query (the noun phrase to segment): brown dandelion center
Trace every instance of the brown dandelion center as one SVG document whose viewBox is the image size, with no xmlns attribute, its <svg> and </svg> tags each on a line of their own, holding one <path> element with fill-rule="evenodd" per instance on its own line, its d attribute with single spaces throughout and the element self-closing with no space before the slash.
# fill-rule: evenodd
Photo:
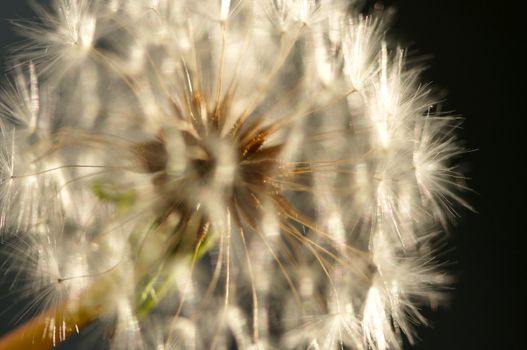
<svg viewBox="0 0 527 350">
<path fill-rule="evenodd" d="M 221 134 L 222 122 L 212 115 L 207 118 L 208 124 L 204 125 L 200 117 L 184 121 L 192 126 L 192 130 L 180 132 L 177 136 L 182 138 L 182 148 L 170 149 L 169 135 L 164 131 L 159 132 L 157 139 L 138 146 L 136 153 L 146 171 L 153 174 L 153 183 L 159 195 L 159 223 L 166 226 L 170 222 L 177 222 L 170 228 L 172 235 L 171 251 L 178 250 L 185 240 L 183 237 L 191 235 L 196 238 L 204 236 L 210 227 L 209 213 L 202 209 L 202 202 L 207 193 L 215 194 L 219 193 L 224 203 L 217 206 L 229 212 L 236 225 L 256 229 L 263 214 L 262 209 L 266 203 L 283 202 L 278 185 L 272 180 L 281 170 L 279 158 L 283 148 L 283 144 L 265 145 L 276 130 L 272 127 L 262 126 L 259 118 L 253 118 L 252 122 L 246 122 L 241 116 L 228 133 Z M 179 173 L 174 173 L 171 168 L 171 160 L 175 156 L 184 160 L 185 165 Z M 170 152 L 184 152 L 175 155 Z"/>
<path fill-rule="evenodd" d="M 209 177 L 213 174 L 217 163 L 214 157 L 208 157 L 205 159 L 192 159 L 190 163 L 191 163 L 191 167 L 199 178 L 205 178 Z"/>
</svg>

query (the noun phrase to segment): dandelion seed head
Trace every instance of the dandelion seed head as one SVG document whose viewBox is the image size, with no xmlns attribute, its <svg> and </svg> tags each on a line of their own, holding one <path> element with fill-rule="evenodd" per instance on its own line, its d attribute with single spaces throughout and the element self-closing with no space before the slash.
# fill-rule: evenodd
<svg viewBox="0 0 527 350">
<path fill-rule="evenodd" d="M 449 282 L 436 263 L 433 242 L 439 235 L 437 227 L 455 216 L 456 202 L 468 207 L 458 190 L 465 188 L 452 160 L 462 152 L 455 137 L 456 119 L 434 113 L 434 95 L 419 83 L 419 70 L 405 65 L 405 52 L 387 39 L 384 13 L 361 14 L 359 2 L 299 0 L 159 0 L 143 1 L 55 0 L 50 8 L 36 7 L 40 21 L 17 23 L 28 40 L 14 53 L 15 72 L 0 93 L 0 227 L 4 238 L 12 241 L 4 268 L 21 276 L 15 284 L 36 300 L 26 312 L 52 311 L 47 328 L 55 345 L 68 337 L 67 315 L 97 318 L 110 327 L 113 349 L 381 349 L 399 349 L 404 337 L 414 341 L 414 323 L 427 324 L 419 308 L 442 301 L 441 286 Z"/>
</svg>

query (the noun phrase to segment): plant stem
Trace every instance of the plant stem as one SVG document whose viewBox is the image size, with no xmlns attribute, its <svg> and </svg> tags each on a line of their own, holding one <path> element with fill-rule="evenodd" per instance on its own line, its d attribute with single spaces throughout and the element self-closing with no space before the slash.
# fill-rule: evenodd
<svg viewBox="0 0 527 350">
<path fill-rule="evenodd" d="M 65 304 L 49 310 L 39 315 L 23 324 L 0 339 L 0 350 L 24 350 L 28 349 L 39 350 L 47 350 L 66 340 L 72 335 L 77 333 L 83 328 L 96 319 L 100 313 L 96 308 L 80 307 L 72 310 L 66 302 Z M 55 326 L 60 320 L 60 329 Z"/>
</svg>

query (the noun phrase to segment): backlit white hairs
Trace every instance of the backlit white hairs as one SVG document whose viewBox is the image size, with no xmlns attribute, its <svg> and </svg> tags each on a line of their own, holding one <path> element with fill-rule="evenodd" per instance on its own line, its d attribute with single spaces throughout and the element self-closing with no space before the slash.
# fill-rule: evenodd
<svg viewBox="0 0 527 350">
<path fill-rule="evenodd" d="M 385 39 L 385 21 L 380 10 L 365 16 L 356 1 L 326 0 L 54 0 L 50 8 L 36 6 L 40 19 L 16 23 L 26 39 L 14 53 L 12 78 L 4 85 L 0 99 L 0 226 L 6 243 L 2 267 L 19 275 L 16 284 L 24 297 L 35 298 L 26 311 L 36 315 L 31 337 L 33 344 L 55 345 L 97 319 L 104 319 L 114 349 L 398 349 L 404 337 L 413 343 L 415 324 L 426 323 L 419 308 L 440 303 L 449 278 L 437 267 L 435 244 L 455 213 L 455 204 L 467 205 L 459 195 L 464 180 L 450 160 L 462 152 L 455 138 L 456 118 L 436 114 L 428 86 L 419 84 L 419 69 L 405 66 L 405 52 Z M 13 348 L 9 340 L 0 341 L 0 349 Z"/>
</svg>

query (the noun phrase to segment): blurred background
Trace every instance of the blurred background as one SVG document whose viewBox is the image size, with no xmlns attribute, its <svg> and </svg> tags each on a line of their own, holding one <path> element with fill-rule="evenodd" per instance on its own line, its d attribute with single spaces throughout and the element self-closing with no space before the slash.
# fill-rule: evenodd
<svg viewBox="0 0 527 350">
<path fill-rule="evenodd" d="M 449 244 L 443 255 L 446 269 L 452 272 L 457 278 L 449 306 L 435 311 L 424 310 L 431 322 L 431 328 L 420 327 L 419 332 L 422 341 L 413 349 L 527 349 L 525 337 L 527 295 L 523 286 L 527 278 L 524 262 L 527 252 L 524 236 L 527 232 L 526 223 L 520 221 L 527 217 L 525 164 L 524 141 L 527 137 L 523 74 L 526 58 L 522 52 L 525 45 L 523 21 L 518 1 L 504 2 L 473 0 L 386 0 L 382 2 L 368 2 L 366 7 L 382 6 L 396 10 L 390 34 L 405 47 L 409 47 L 409 57 L 426 63 L 429 67 L 424 73 L 423 82 L 432 82 L 440 95 L 446 97 L 441 109 L 463 116 L 465 120 L 460 136 L 469 152 L 461 160 L 462 168 L 469 179 L 469 185 L 476 193 L 467 195 L 477 214 L 462 209 L 460 222 L 449 233 Z M 25 0 L 0 0 L 0 74 L 3 78 L 7 70 L 5 64 L 10 45 L 18 39 L 9 21 L 18 18 L 30 18 L 32 14 Z M 13 312 L 9 311 L 2 312 L 12 301 L 5 297 L 8 277 L 0 276 L 0 333 L 10 330 Z"/>
</svg>

